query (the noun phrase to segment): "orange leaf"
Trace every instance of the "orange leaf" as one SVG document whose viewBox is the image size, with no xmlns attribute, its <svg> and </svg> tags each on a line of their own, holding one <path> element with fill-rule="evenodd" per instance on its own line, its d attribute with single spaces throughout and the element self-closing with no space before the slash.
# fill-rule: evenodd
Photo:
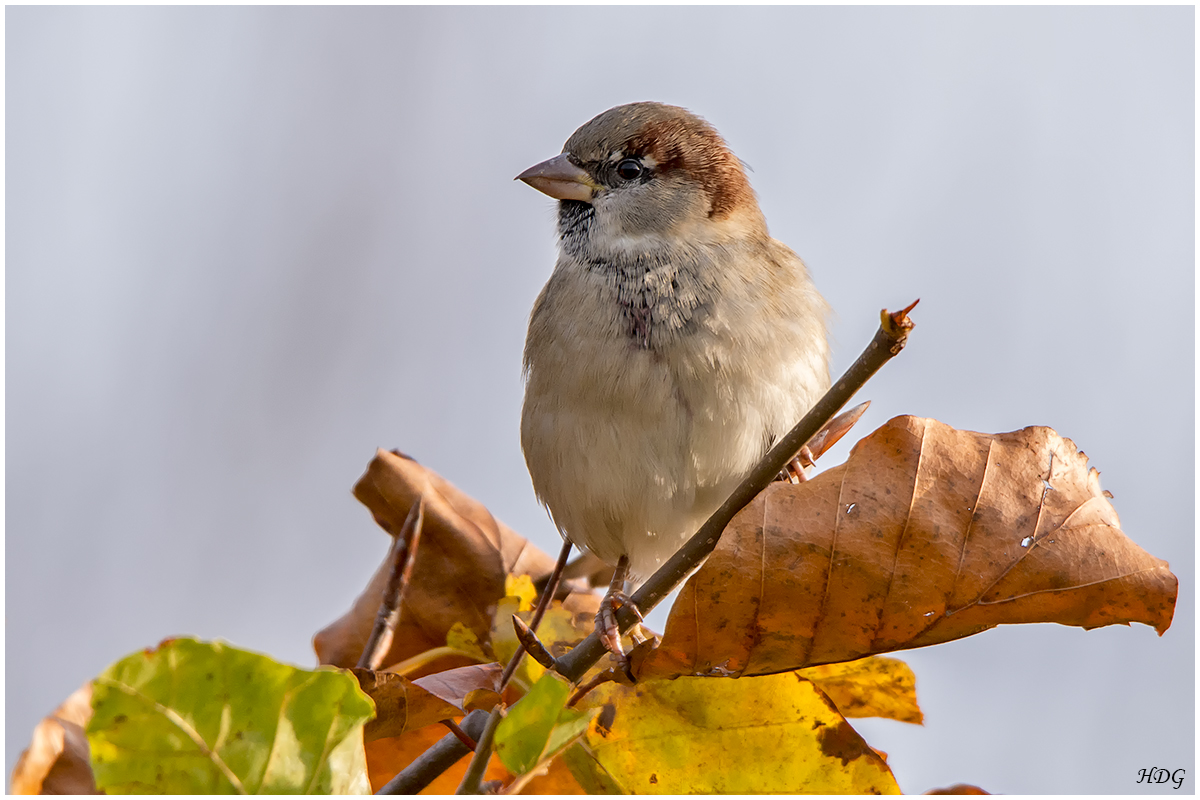
<svg viewBox="0 0 1200 800">
<path fill-rule="evenodd" d="M 586 794 L 562 758 L 555 758 L 545 769 L 544 774 L 536 775 L 528 781 L 518 794 L 526 795 L 579 795 Z"/>
<path fill-rule="evenodd" d="M 483 641 L 491 628 L 491 609 L 505 594 L 505 576 L 512 574 L 529 574 L 536 578 L 550 573 L 554 560 L 498 521 L 479 503 L 433 472 L 405 456 L 380 450 L 354 489 L 355 496 L 369 508 L 379 524 L 393 535 L 400 530 L 410 507 L 423 492 L 426 500 L 422 537 L 391 650 L 382 663 L 387 666 L 446 643 L 446 633 L 455 622 L 462 622 Z M 348 613 L 318 633 L 313 641 L 320 663 L 348 667 L 356 665 L 378 611 L 389 570 L 386 559 Z"/>
<path fill-rule="evenodd" d="M 958 639 L 1006 623 L 1053 622 L 1090 628 L 1137 621 L 1153 626 L 1161 635 L 1171 624 L 1178 583 L 1165 562 L 1146 554 L 1120 531 L 1118 516 L 1099 486 L 1098 474 L 1071 441 L 1042 426 L 996 435 L 959 431 L 933 420 L 898 416 L 857 444 L 846 463 L 799 485 L 774 483 L 736 516 L 704 566 L 688 581 L 672 609 L 661 645 L 640 664 L 639 676 L 767 674 Z"/>
<path fill-rule="evenodd" d="M 365 742 L 367 763 L 372 792 L 376 792 L 413 761 L 440 740 L 449 731 L 443 725 L 435 724 L 394 737 Z M 461 781 L 470 760 L 470 754 L 466 753 L 449 769 L 434 779 L 432 783 L 419 793 L 425 795 L 440 795 L 453 794 Z M 497 757 L 493 754 L 489 761 L 484 777 L 485 781 L 509 779 L 509 774 Z"/>
</svg>

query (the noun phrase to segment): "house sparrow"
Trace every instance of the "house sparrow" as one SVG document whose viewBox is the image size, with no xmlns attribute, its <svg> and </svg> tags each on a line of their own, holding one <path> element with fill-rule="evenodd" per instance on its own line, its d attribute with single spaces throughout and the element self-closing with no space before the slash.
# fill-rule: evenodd
<svg viewBox="0 0 1200 800">
<path fill-rule="evenodd" d="M 565 538 L 617 568 L 613 586 L 618 590 L 626 575 L 645 579 L 673 554 L 722 503 L 779 436 L 788 432 L 830 387 L 825 303 L 799 256 L 771 237 L 741 164 L 711 125 L 684 109 L 649 101 L 615 107 L 590 120 L 569 138 L 561 154 L 522 173 L 518 179 L 558 200 L 558 262 L 532 310 L 524 353 L 526 384 L 520 439 L 536 493 Z"/>
</svg>

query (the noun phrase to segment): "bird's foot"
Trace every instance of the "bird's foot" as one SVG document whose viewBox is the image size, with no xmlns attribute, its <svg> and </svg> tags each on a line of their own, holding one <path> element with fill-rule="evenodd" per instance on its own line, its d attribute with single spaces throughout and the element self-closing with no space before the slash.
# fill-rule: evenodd
<svg viewBox="0 0 1200 800">
<path fill-rule="evenodd" d="M 621 633 L 616 618 L 616 613 L 621 607 L 628 606 L 639 622 L 643 620 L 640 611 L 629 596 L 622 591 L 610 590 L 601 601 L 600 608 L 596 615 L 596 627 L 597 633 L 605 647 L 613 656 L 621 669 L 632 682 L 633 678 L 628 657 L 624 650 L 621 640 Z M 635 625 L 629 632 L 636 642 L 644 641 L 645 637 L 641 632 L 639 627 Z"/>
<path fill-rule="evenodd" d="M 643 619 L 640 611 L 632 600 L 624 591 L 625 582 L 629 573 L 629 557 L 623 554 L 617 562 L 608 591 L 601 601 L 600 608 L 596 615 L 596 632 L 605 648 L 613 655 L 622 671 L 632 682 L 633 678 L 628 658 L 622 646 L 620 629 L 616 617 L 617 610 L 627 605 L 639 622 Z"/>
<path fill-rule="evenodd" d="M 815 465 L 815 459 L 809 447 L 805 445 L 796 456 L 789 461 L 777 476 L 776 480 L 797 484 L 807 481 L 808 477 L 804 471 L 807 467 Z"/>
</svg>

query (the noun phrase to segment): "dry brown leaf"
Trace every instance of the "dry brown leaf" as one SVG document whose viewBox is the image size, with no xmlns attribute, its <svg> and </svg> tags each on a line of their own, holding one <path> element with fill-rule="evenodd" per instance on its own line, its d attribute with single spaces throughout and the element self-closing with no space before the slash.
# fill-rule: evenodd
<svg viewBox="0 0 1200 800">
<path fill-rule="evenodd" d="M 50 716 L 43 718 L 34 731 L 30 745 L 20 756 L 13 771 L 10 787 L 13 794 L 98 794 L 90 764 L 90 752 L 85 729 L 92 715 L 91 700 L 91 682 L 72 693 Z"/>
<path fill-rule="evenodd" d="M 958 639 L 1004 623 L 1053 622 L 1090 628 L 1137 621 L 1153 626 L 1161 635 L 1171 624 L 1178 583 L 1165 562 L 1144 552 L 1120 531 L 1118 516 L 1100 488 L 1097 473 L 1071 441 L 1042 426 L 996 436 L 956 430 L 934 420 L 898 416 L 857 444 L 847 462 L 799 485 L 774 483 L 733 519 L 706 565 L 689 580 L 672 609 L 661 645 L 640 664 L 639 676 L 767 674 Z"/>
<path fill-rule="evenodd" d="M 355 668 L 351 670 L 365 693 L 372 699 L 376 707 L 376 717 L 365 725 L 364 736 L 367 741 L 395 736 L 450 718 L 461 717 L 465 712 L 463 708 L 464 698 L 473 692 L 482 689 L 497 692 L 502 670 L 498 664 L 468 665 L 410 681 L 396 674 Z"/>
<path fill-rule="evenodd" d="M 473 665 L 433 674 L 414 680 L 413 684 L 438 697 L 461 708 L 467 696 L 479 690 L 499 691 L 500 678 L 503 671 L 500 665 L 496 663 Z"/>
<path fill-rule="evenodd" d="M 498 521 L 481 505 L 435 473 L 403 455 L 380 450 L 354 489 L 354 495 L 370 509 L 377 522 L 393 535 L 399 531 L 411 506 L 421 494 L 425 494 L 424 526 L 412 575 L 391 649 L 382 663 L 387 666 L 444 644 L 451 625 L 460 621 L 484 640 L 491 627 L 490 609 L 505 595 L 505 577 L 510 574 L 529 574 L 536 579 L 550 573 L 554 560 Z M 355 666 L 374 623 L 389 569 L 386 559 L 349 612 L 314 636 L 314 644 L 320 663 L 346 667 Z M 452 662 L 444 659 L 425 671 L 443 669 Z"/>
</svg>

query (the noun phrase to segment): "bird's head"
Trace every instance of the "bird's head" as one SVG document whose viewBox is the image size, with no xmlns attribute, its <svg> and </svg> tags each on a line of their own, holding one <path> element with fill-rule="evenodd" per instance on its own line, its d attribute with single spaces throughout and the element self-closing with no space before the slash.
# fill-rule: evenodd
<svg viewBox="0 0 1200 800">
<path fill-rule="evenodd" d="M 683 108 L 651 102 L 640 102 L 611 108 L 586 123 L 567 140 L 562 153 L 523 172 L 516 178 L 560 201 L 560 233 L 567 234 L 573 222 L 582 216 L 599 225 L 599 231 L 610 246 L 645 247 L 657 240 L 677 242 L 681 236 L 696 243 L 766 231 L 761 214 L 741 163 L 710 124 Z"/>
</svg>

